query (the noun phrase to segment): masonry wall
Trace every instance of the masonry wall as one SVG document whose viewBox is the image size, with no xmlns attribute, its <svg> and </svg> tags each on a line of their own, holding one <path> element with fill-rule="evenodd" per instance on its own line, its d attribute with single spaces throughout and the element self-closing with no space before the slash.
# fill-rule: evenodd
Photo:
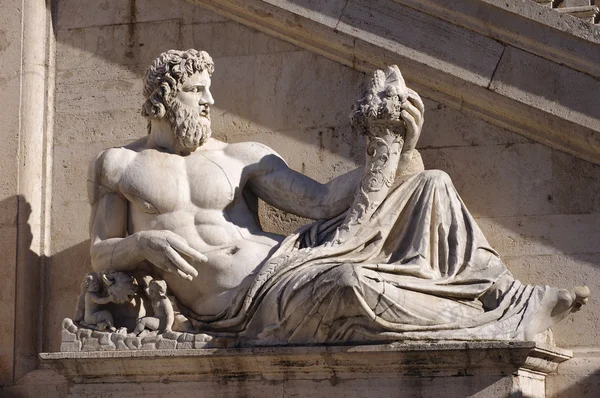
<svg viewBox="0 0 600 398">
<path fill-rule="evenodd" d="M 56 78 L 52 180 L 51 257 L 47 268 L 43 339 L 44 351 L 58 351 L 60 323 L 63 318 L 72 316 L 83 275 L 90 270 L 86 186 L 86 169 L 90 158 L 101 149 L 125 144 L 146 134 L 146 122 L 139 114 L 143 72 L 157 54 L 170 48 L 207 50 L 216 63 L 212 89 L 216 104 L 212 109 L 214 137 L 229 142 L 254 140 L 271 146 L 289 162 L 289 166 L 323 182 L 355 167 L 363 157 L 363 143 L 349 131 L 347 115 L 361 88 L 363 74 L 290 44 L 268 36 L 183 1 L 137 0 L 56 0 L 54 22 L 56 37 Z M 552 149 L 485 122 L 466 113 L 426 99 L 425 124 L 419 146 L 426 168 L 439 168 L 449 173 L 459 193 L 487 236 L 516 277 L 528 283 L 571 287 L 585 282 L 593 292 L 600 292 L 600 167 Z M 554 328 L 558 346 L 571 347 L 584 356 L 600 350 L 600 307 L 593 301 L 582 311 Z M 14 252 L 14 176 L 4 175 L 0 182 L 0 248 Z M 289 233 L 304 221 L 263 206 L 263 224 L 270 231 Z M 557 394 L 594 383 L 600 364 L 587 366 L 589 375 L 560 382 L 552 387 Z M 0 70 L 0 86 L 13 90 L 9 66 Z M 13 120 L 17 110 L 1 109 L 3 120 Z M 10 288 L 0 279 L 0 295 L 10 297 Z M 0 139 L 9 143 L 15 137 L 5 128 Z M 0 340 L 12 332 L 2 324 Z M 2 305 L 0 315 L 11 314 Z M 1 164 L 2 170 L 11 170 L 10 165 Z"/>
<path fill-rule="evenodd" d="M 0 120 L 2 124 L 0 131 L 0 141 L 2 145 L 3 156 L 0 156 L 0 252 L 4 254 L 0 267 L 0 334 L 0 385 L 12 383 L 13 375 L 14 350 L 15 298 L 17 242 L 18 173 L 19 131 L 19 109 L 21 58 L 21 22 L 20 1 L 8 0 L 0 3 L 0 91 L 6 100 L 0 108 Z"/>
</svg>

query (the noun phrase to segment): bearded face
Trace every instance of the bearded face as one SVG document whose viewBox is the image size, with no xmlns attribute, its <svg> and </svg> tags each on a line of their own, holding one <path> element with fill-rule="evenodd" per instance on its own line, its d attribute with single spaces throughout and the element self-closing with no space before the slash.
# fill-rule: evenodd
<svg viewBox="0 0 600 398">
<path fill-rule="evenodd" d="M 210 137 L 212 133 L 211 129 L 210 112 L 208 105 L 203 105 L 191 107 L 174 98 L 166 114 L 167 120 L 177 140 L 182 147 L 193 150 L 204 144 Z"/>
</svg>

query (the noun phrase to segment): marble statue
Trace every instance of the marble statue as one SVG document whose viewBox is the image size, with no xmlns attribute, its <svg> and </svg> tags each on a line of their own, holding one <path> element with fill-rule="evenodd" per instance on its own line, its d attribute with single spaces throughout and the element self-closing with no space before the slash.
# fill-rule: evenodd
<svg viewBox="0 0 600 398">
<path fill-rule="evenodd" d="M 103 296 L 98 274 L 95 272 L 90 272 L 85 276 L 81 286 L 81 292 L 74 320 L 78 322 L 83 326 L 99 330 L 103 330 L 107 329 L 112 331 L 116 331 L 112 314 L 109 310 L 103 308 L 102 305 L 110 303 L 117 299 L 112 295 Z"/>
<path fill-rule="evenodd" d="M 136 327 L 132 333 L 136 335 L 146 329 L 153 331 L 158 331 L 162 333 L 166 331 L 170 331 L 174 322 L 174 311 L 171 302 L 167 296 L 167 286 L 165 281 L 152 279 L 149 283 L 148 287 L 146 289 L 146 293 L 152 304 L 153 316 L 147 316 L 138 319 Z"/>
<path fill-rule="evenodd" d="M 211 76 L 215 66 L 207 52 L 170 50 L 157 57 L 145 74 L 142 115 L 148 119 L 148 135 L 128 145 L 103 151 L 92 160 L 88 180 L 91 207 L 91 261 L 95 271 L 144 272 L 166 282 L 179 310 L 200 334 L 233 339 L 237 345 L 375 342 L 411 339 L 530 340 L 586 303 L 590 291 L 584 286 L 572 290 L 526 285 L 514 279 L 466 209 L 447 174 L 436 170 L 407 173 L 423 124 L 424 106 L 418 94 L 407 87 L 397 66 L 375 72 L 366 91 L 355 105 L 351 118 L 353 129 L 367 140 L 365 166 L 322 184 L 290 168 L 275 151 L 256 142 L 228 144 L 211 138 Z M 257 216 L 257 198 L 285 211 L 315 220 L 286 238 L 262 231 Z M 155 281 L 152 297 L 155 320 L 141 320 L 137 328 L 168 330 L 172 322 L 164 284 Z"/>
</svg>

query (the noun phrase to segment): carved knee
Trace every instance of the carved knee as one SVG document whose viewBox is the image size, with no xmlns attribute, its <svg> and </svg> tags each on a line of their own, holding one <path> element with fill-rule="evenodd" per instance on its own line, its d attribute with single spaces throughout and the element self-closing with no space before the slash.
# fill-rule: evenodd
<svg viewBox="0 0 600 398">
<path fill-rule="evenodd" d="M 419 174 L 422 179 L 424 183 L 426 182 L 442 186 L 453 185 L 450 176 L 446 172 L 439 170 L 427 170 Z"/>
</svg>

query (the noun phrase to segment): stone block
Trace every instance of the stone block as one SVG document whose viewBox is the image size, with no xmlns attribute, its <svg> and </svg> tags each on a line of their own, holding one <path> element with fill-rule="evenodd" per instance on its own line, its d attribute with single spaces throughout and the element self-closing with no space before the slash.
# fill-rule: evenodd
<svg viewBox="0 0 600 398">
<path fill-rule="evenodd" d="M 91 336 L 93 331 L 91 329 L 79 328 L 76 334 L 77 335 L 77 339 L 83 341 L 84 338 L 87 338 Z"/>
<path fill-rule="evenodd" d="M 166 339 L 178 341 L 179 339 L 182 335 L 182 333 L 173 331 L 165 331 L 162 335 L 163 339 Z"/>
<path fill-rule="evenodd" d="M 77 340 L 77 337 L 75 333 L 72 333 L 67 330 L 63 329 L 61 332 L 61 341 L 64 342 L 72 342 Z"/>
<path fill-rule="evenodd" d="M 180 19 L 184 24 L 195 23 L 200 23 L 209 24 L 228 21 L 227 18 L 212 12 L 191 2 L 183 0 L 172 0 L 168 2 L 160 0 L 145 0 L 144 2 L 135 2 L 135 16 L 137 22 L 158 21 L 172 19 Z"/>
<path fill-rule="evenodd" d="M 213 339 L 213 337 L 206 334 L 200 333 L 199 334 L 195 334 L 194 337 L 193 348 L 197 349 L 200 348 L 204 348 L 208 346 L 211 346 L 211 343 Z"/>
<path fill-rule="evenodd" d="M 255 55 L 267 53 L 273 53 L 291 51 L 301 51 L 299 47 L 232 21 L 229 21 L 216 24 L 195 24 L 191 25 L 191 32 L 193 43 L 193 48 L 202 49 L 206 51 L 214 58 Z"/>
<path fill-rule="evenodd" d="M 597 347 L 580 348 L 574 352 L 574 358 L 560 365 L 556 373 L 548 376 L 546 380 L 546 397 L 551 398 L 574 397 L 595 397 L 600 389 L 600 352 Z"/>
<path fill-rule="evenodd" d="M 85 337 L 82 342 L 83 342 L 82 351 L 96 351 L 100 349 L 100 345 L 98 339 L 93 337 Z"/>
<path fill-rule="evenodd" d="M 423 97 L 425 108 L 426 121 L 421 135 L 417 144 L 417 148 L 436 148 L 470 146 L 499 145 L 509 145 L 517 143 L 532 143 L 529 139 L 503 128 L 491 124 L 468 113 Z"/>
<path fill-rule="evenodd" d="M 98 151 L 112 145 L 116 146 L 144 136 L 147 132 L 147 120 L 140 115 L 142 99 L 141 95 L 136 95 L 129 105 L 123 109 L 83 113 L 79 112 L 73 113 L 67 109 L 55 114 L 55 128 L 54 143 L 55 147 L 67 148 L 79 144 L 91 145 Z M 103 143 L 101 147 L 97 147 L 93 144 L 99 142 Z M 141 89 L 141 83 L 135 87 Z"/>
<path fill-rule="evenodd" d="M 90 0 L 83 3 L 77 0 L 59 0 L 56 6 L 56 13 L 57 28 L 61 29 L 82 28 L 101 25 L 111 25 L 132 22 L 132 15 L 131 11 L 130 0 Z"/>
<path fill-rule="evenodd" d="M 551 199 L 555 208 L 555 213 L 560 214 L 573 214 L 600 213 L 600 196 L 598 192 L 600 185 L 600 167 L 589 162 L 584 161 L 566 153 L 554 150 L 552 153 L 552 174 L 554 183 L 551 195 Z"/>
<path fill-rule="evenodd" d="M 124 341 L 128 336 L 126 334 L 120 333 L 112 333 L 110 338 L 112 342 L 116 344 L 116 343 L 120 341 Z"/>
<path fill-rule="evenodd" d="M 73 310 L 76 306 L 82 280 L 86 272 L 91 269 L 89 258 L 89 241 L 83 240 L 87 237 L 69 235 L 69 226 L 58 222 L 62 215 L 61 213 L 56 214 L 57 229 L 52 231 L 53 252 L 52 257 L 46 268 L 46 280 L 47 286 L 51 286 L 46 293 L 47 300 L 44 307 L 43 314 L 48 326 L 48 330 L 62 330 L 62 319 L 73 316 Z M 82 222 L 83 215 L 90 211 L 82 206 L 78 211 L 80 213 L 64 218 L 64 222 L 73 222 L 71 229 L 81 231 L 79 226 Z M 48 332 L 45 336 L 44 346 L 51 350 L 59 350 L 59 342 L 55 333 Z M 78 330 L 76 334 L 80 340 L 81 333 L 91 335 L 91 331 L 83 332 Z M 55 187 L 52 194 L 56 194 L 59 189 L 64 190 L 69 189 Z M 70 214 L 65 211 L 65 215 Z"/>
<path fill-rule="evenodd" d="M 176 349 L 193 349 L 194 347 L 194 342 L 187 342 L 183 341 L 185 342 L 177 342 Z"/>
<path fill-rule="evenodd" d="M 0 324 L 0 341 L 4 342 L 0 346 L 0 385 L 7 385 L 12 383 L 14 360 L 14 348 L 15 330 L 13 329 L 15 320 L 15 290 L 17 235 L 17 229 L 14 225 L 10 227 L 0 227 L 0 249 L 4 256 L 2 264 L 3 270 L 2 278 L 0 278 L 0 290 L 2 298 L 0 301 L 0 318 L 2 321 Z M 16 207 L 12 210 L 16 213 Z M 57 337 L 54 331 L 53 336 Z"/>
<path fill-rule="evenodd" d="M 238 123 L 240 131 L 264 130 L 266 125 L 272 131 L 284 131 L 289 130 L 297 132 L 306 128 L 324 126 L 348 126 L 348 112 L 357 95 L 356 88 L 360 86 L 364 77 L 361 73 L 307 51 L 297 51 L 271 54 L 250 55 L 245 57 L 215 58 L 217 66 L 213 78 L 214 83 L 221 82 L 211 86 L 216 105 L 229 112 L 219 117 L 212 116 L 215 121 L 221 119 L 219 123 L 227 126 L 227 130 L 234 128 L 233 122 Z M 239 100 L 242 92 L 251 92 L 262 101 L 253 101 Z M 308 69 L 303 65 L 312 65 Z M 215 111 L 213 115 L 222 114 Z M 216 124 L 213 130 L 218 131 Z"/>
<path fill-rule="evenodd" d="M 108 341 L 108 344 L 101 344 L 99 348 L 100 351 L 112 351 L 116 350 L 116 346 L 112 341 Z"/>
<path fill-rule="evenodd" d="M 95 26 L 78 29 L 65 29 L 57 31 L 57 62 L 56 66 L 57 72 L 70 71 L 77 82 L 77 75 L 94 76 L 98 79 L 99 73 L 90 71 L 97 65 L 107 68 L 107 62 L 119 65 L 123 68 L 133 70 L 139 75 L 143 74 L 145 70 L 152 60 L 161 53 L 169 49 L 181 47 L 180 28 L 180 21 L 176 20 L 139 23 L 134 25 L 122 24 L 103 26 Z M 57 79 L 57 89 L 64 88 Z M 89 100 L 92 96 L 83 96 L 79 99 Z M 102 91 L 94 87 L 98 95 L 102 96 Z M 116 84 L 124 85 L 120 81 L 115 81 Z M 57 100 L 60 93 L 57 91 Z M 62 105 L 57 101 L 57 106 Z"/>
<path fill-rule="evenodd" d="M 15 156 L 0 157 L 0 167 L 3 171 L 0 181 L 0 226 L 14 225 L 16 221 L 16 198 L 18 182 L 18 164 Z M 19 149 L 19 107 L 18 103 L 7 103 L 0 108 L 0 120 L 3 120 L 3 128 L 0 133 L 0 137 L 2 141 L 2 149 L 8 153 L 17 153 Z M 6 78 L 0 78 L 0 90 L 9 98 L 19 98 L 19 79 L 16 74 Z M 0 50 L 0 60 L 3 60 L 4 55 Z"/>
<path fill-rule="evenodd" d="M 62 342 L 60 346 L 60 351 L 63 352 L 77 352 L 81 351 L 82 346 L 82 342 L 77 340 L 76 341 L 68 342 Z"/>
<path fill-rule="evenodd" d="M 363 41 L 386 49 L 423 65 L 439 69 L 479 86 L 487 87 L 503 50 L 503 45 L 492 39 L 397 3 L 384 0 L 352 0 L 346 5 L 342 18 L 336 27 L 336 31 L 360 37 Z"/>
<path fill-rule="evenodd" d="M 99 338 L 99 344 L 102 345 L 107 345 L 111 343 L 111 337 L 112 333 L 102 333 L 102 334 Z"/>
<path fill-rule="evenodd" d="M 508 46 L 502 57 L 490 86 L 490 89 L 511 98 L 596 131 L 600 131 L 600 110 L 597 99 L 597 94 L 600 90 L 600 81 L 593 77 L 524 51 Z"/>
<path fill-rule="evenodd" d="M 142 343 L 140 348 L 138 349 L 143 350 L 156 350 L 156 343 L 152 343 L 154 342 L 150 343 Z"/>
<path fill-rule="evenodd" d="M 162 337 L 157 334 L 153 333 L 150 333 L 141 338 L 141 342 L 142 344 L 151 343 L 155 343 L 159 341 L 159 339 L 162 339 Z"/>
<path fill-rule="evenodd" d="M 449 174 L 457 190 L 473 216 L 497 217 L 528 216 L 548 214 L 553 212 L 554 204 L 547 198 L 553 191 L 552 160 L 552 149 L 537 143 L 529 144 L 521 144 L 459 147 L 434 149 L 424 148 L 420 150 L 426 168 L 443 170 Z"/>
<path fill-rule="evenodd" d="M 188 333 L 183 333 L 178 337 L 177 341 L 180 342 L 193 342 L 194 340 L 194 334 Z"/>
<path fill-rule="evenodd" d="M 123 341 L 119 340 L 115 342 L 114 342 L 116 350 L 129 350 L 130 348 L 126 345 L 124 339 Z"/>
<path fill-rule="evenodd" d="M 120 70 L 124 66 L 134 66 L 135 62 L 132 43 L 133 39 L 129 33 L 128 25 L 110 25 L 106 26 L 95 26 L 78 29 L 62 29 L 57 31 L 56 59 L 57 85 L 57 100 L 62 87 L 61 80 L 61 72 L 77 70 L 79 73 L 72 73 L 65 76 L 74 77 L 75 81 L 90 68 L 95 64 L 102 66 L 107 62 L 116 63 Z M 59 101 L 55 105 L 60 106 Z"/>
<path fill-rule="evenodd" d="M 478 223 L 488 240 L 501 256 L 540 256 L 560 254 L 599 253 L 600 249 L 597 244 L 600 240 L 600 213 L 581 215 L 577 214 L 571 215 L 549 215 L 495 218 L 484 218 L 478 219 Z"/>
<path fill-rule="evenodd" d="M 21 38 L 22 30 L 22 3 L 12 0 L 0 1 L 0 25 L 2 28 L 0 31 L 0 85 L 6 81 L 15 80 L 19 81 L 18 75 L 21 64 L 21 46 L 22 42 Z M 11 108 L 18 105 L 18 101 L 12 102 L 7 101 L 6 108 Z M 12 97 L 12 91 L 9 95 L 7 92 L 7 98 L 18 98 L 18 96 Z"/>
<path fill-rule="evenodd" d="M 8 244 L 11 239 L 9 237 L 10 233 L 6 235 L 8 231 L 13 230 L 16 226 L 17 218 L 18 196 L 12 194 L 9 192 L 14 192 L 16 186 L 12 184 L 16 181 L 11 181 L 11 177 L 15 177 L 16 180 L 16 173 L 15 176 L 7 176 L 6 180 L 1 183 L 0 192 L 6 192 L 5 196 L 4 194 L 5 199 L 0 201 L 0 228 L 4 229 L 3 240 L 2 242 L 7 245 L 5 251 L 14 250 L 15 248 Z M 7 165 L 7 167 L 12 167 L 12 165 Z"/>
<path fill-rule="evenodd" d="M 141 349 L 141 342 L 139 338 L 135 336 L 127 336 L 124 341 L 125 345 L 131 350 Z"/>
<path fill-rule="evenodd" d="M 166 349 L 176 349 L 177 345 L 177 341 L 176 340 L 166 339 L 164 338 L 159 340 L 156 344 L 156 348 L 161 350 Z"/>
</svg>

